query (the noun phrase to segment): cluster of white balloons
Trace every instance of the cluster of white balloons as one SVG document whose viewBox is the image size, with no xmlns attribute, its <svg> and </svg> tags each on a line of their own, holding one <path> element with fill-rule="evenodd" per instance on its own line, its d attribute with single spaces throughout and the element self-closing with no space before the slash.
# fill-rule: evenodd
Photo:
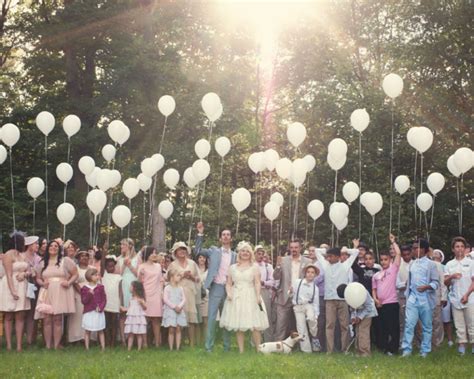
<svg viewBox="0 0 474 379">
<path fill-rule="evenodd" d="M 127 142 L 130 136 L 130 130 L 127 125 L 120 120 L 114 120 L 108 124 L 107 131 L 109 136 L 112 140 L 113 141 L 120 146 L 121 146 L 126 142 Z"/>
<path fill-rule="evenodd" d="M 219 97 L 216 93 L 210 92 L 203 96 L 201 101 L 201 105 L 204 112 L 207 118 L 212 122 L 214 122 L 220 118 L 222 114 L 223 110 L 223 106 Z"/>
<path fill-rule="evenodd" d="M 347 154 L 348 148 L 347 144 L 343 139 L 339 138 L 335 138 L 330 142 L 328 146 L 328 150 L 327 161 L 332 170 L 337 171 L 341 169 L 345 165 L 347 158 Z"/>
<path fill-rule="evenodd" d="M 348 224 L 349 209 L 348 205 L 342 202 L 333 202 L 330 206 L 329 213 L 329 217 L 331 221 L 337 229 L 337 230 L 342 231 Z"/>
<path fill-rule="evenodd" d="M 448 158 L 447 163 L 447 167 L 451 174 L 456 177 L 463 175 L 471 169 L 474 165 L 474 151 L 469 148 L 465 147 L 460 147 L 462 148 L 457 149 L 455 153 Z"/>
<path fill-rule="evenodd" d="M 433 142 L 433 134 L 431 130 L 426 127 L 423 126 L 419 127 L 414 127 L 410 128 L 407 134 L 407 140 L 410 145 L 415 149 L 416 149 L 418 153 L 422 154 L 428 150 L 431 146 Z"/>
<path fill-rule="evenodd" d="M 360 199 L 361 203 L 370 215 L 373 217 L 382 209 L 383 205 L 383 199 L 379 192 L 365 192 L 361 195 Z"/>
<path fill-rule="evenodd" d="M 281 207 L 283 206 L 284 202 L 284 198 L 282 194 L 278 192 L 274 192 L 270 197 L 270 199 L 265 205 L 263 211 L 264 209 L 264 214 L 266 218 L 272 222 L 276 219 L 277 219 L 280 213 Z"/>
</svg>

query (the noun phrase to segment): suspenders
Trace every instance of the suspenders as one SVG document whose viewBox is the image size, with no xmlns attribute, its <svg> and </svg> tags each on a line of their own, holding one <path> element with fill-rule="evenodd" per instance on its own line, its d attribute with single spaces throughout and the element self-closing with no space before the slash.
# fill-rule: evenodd
<svg viewBox="0 0 474 379">
<path fill-rule="evenodd" d="M 296 304 L 299 304 L 299 294 L 302 283 L 304 279 L 301 279 L 297 289 L 296 298 Z M 314 299 L 315 293 L 315 291 L 316 285 L 313 280 L 313 291 L 311 299 L 309 302 L 309 304 L 312 304 Z"/>
</svg>

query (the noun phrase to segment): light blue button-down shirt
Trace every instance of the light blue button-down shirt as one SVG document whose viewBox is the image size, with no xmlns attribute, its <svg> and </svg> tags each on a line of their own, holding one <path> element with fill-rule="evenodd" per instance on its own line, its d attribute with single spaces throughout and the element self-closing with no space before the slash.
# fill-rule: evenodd
<svg viewBox="0 0 474 379">
<path fill-rule="evenodd" d="M 428 291 L 421 292 L 417 290 L 419 286 L 429 285 L 435 290 L 437 289 L 437 285 L 434 283 L 430 283 L 429 279 L 432 261 L 430 261 L 426 256 L 416 260 L 411 264 L 409 269 L 411 278 L 410 283 L 410 295 L 408 300 L 413 303 L 417 302 L 420 305 L 428 303 Z"/>
</svg>

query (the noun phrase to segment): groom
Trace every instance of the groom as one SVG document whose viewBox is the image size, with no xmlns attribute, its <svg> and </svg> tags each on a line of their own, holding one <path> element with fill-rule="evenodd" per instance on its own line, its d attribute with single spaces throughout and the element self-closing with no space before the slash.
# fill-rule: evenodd
<svg viewBox="0 0 474 379">
<path fill-rule="evenodd" d="M 204 228 L 203 222 L 197 223 L 197 235 L 195 243 L 195 255 L 200 254 L 208 258 L 208 272 L 206 280 L 204 284 L 205 288 L 209 290 L 208 315 L 208 319 L 207 332 L 205 346 L 207 352 L 211 352 L 213 348 L 215 340 L 215 326 L 218 309 L 222 310 L 226 294 L 225 286 L 230 265 L 236 263 L 236 253 L 231 250 L 232 236 L 230 229 L 222 229 L 220 236 L 220 248 L 213 246 L 208 249 L 202 249 Z M 230 334 L 225 328 L 223 331 L 224 351 L 230 351 Z"/>
</svg>

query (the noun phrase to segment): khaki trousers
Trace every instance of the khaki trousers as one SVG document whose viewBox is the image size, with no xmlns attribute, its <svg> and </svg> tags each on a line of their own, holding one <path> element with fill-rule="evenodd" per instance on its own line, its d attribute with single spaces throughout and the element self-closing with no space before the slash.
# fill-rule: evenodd
<svg viewBox="0 0 474 379">
<path fill-rule="evenodd" d="M 317 317 L 315 316 L 314 309 L 312 304 L 300 304 L 293 306 L 298 334 L 299 334 L 305 338 L 300 342 L 301 351 L 306 352 L 312 352 L 311 341 L 311 337 L 315 337 L 317 334 L 318 326 Z M 309 332 L 307 331 L 309 326 Z"/>
<path fill-rule="evenodd" d="M 469 343 L 474 343 L 474 305 L 468 305 L 467 308 L 462 309 L 458 309 L 452 306 L 452 310 L 455 327 L 456 328 L 457 340 L 458 343 L 467 343 L 469 338 Z"/>
<path fill-rule="evenodd" d="M 372 318 L 363 318 L 356 326 L 356 341 L 357 351 L 359 355 L 364 356 L 369 356 L 371 353 L 371 345 L 370 334 L 371 324 Z"/>
<path fill-rule="evenodd" d="M 444 337 L 444 328 L 441 315 L 442 313 L 442 308 L 441 304 L 439 304 L 434 308 L 433 315 L 433 329 L 432 344 L 434 347 L 438 347 L 442 344 Z"/>
<path fill-rule="evenodd" d="M 349 343 L 349 310 L 347 305 L 344 300 L 326 300 L 326 328 L 327 348 L 327 352 L 331 353 L 334 352 L 334 334 L 336 321 L 336 317 L 339 321 L 341 333 L 341 351 L 345 351 Z"/>
</svg>

